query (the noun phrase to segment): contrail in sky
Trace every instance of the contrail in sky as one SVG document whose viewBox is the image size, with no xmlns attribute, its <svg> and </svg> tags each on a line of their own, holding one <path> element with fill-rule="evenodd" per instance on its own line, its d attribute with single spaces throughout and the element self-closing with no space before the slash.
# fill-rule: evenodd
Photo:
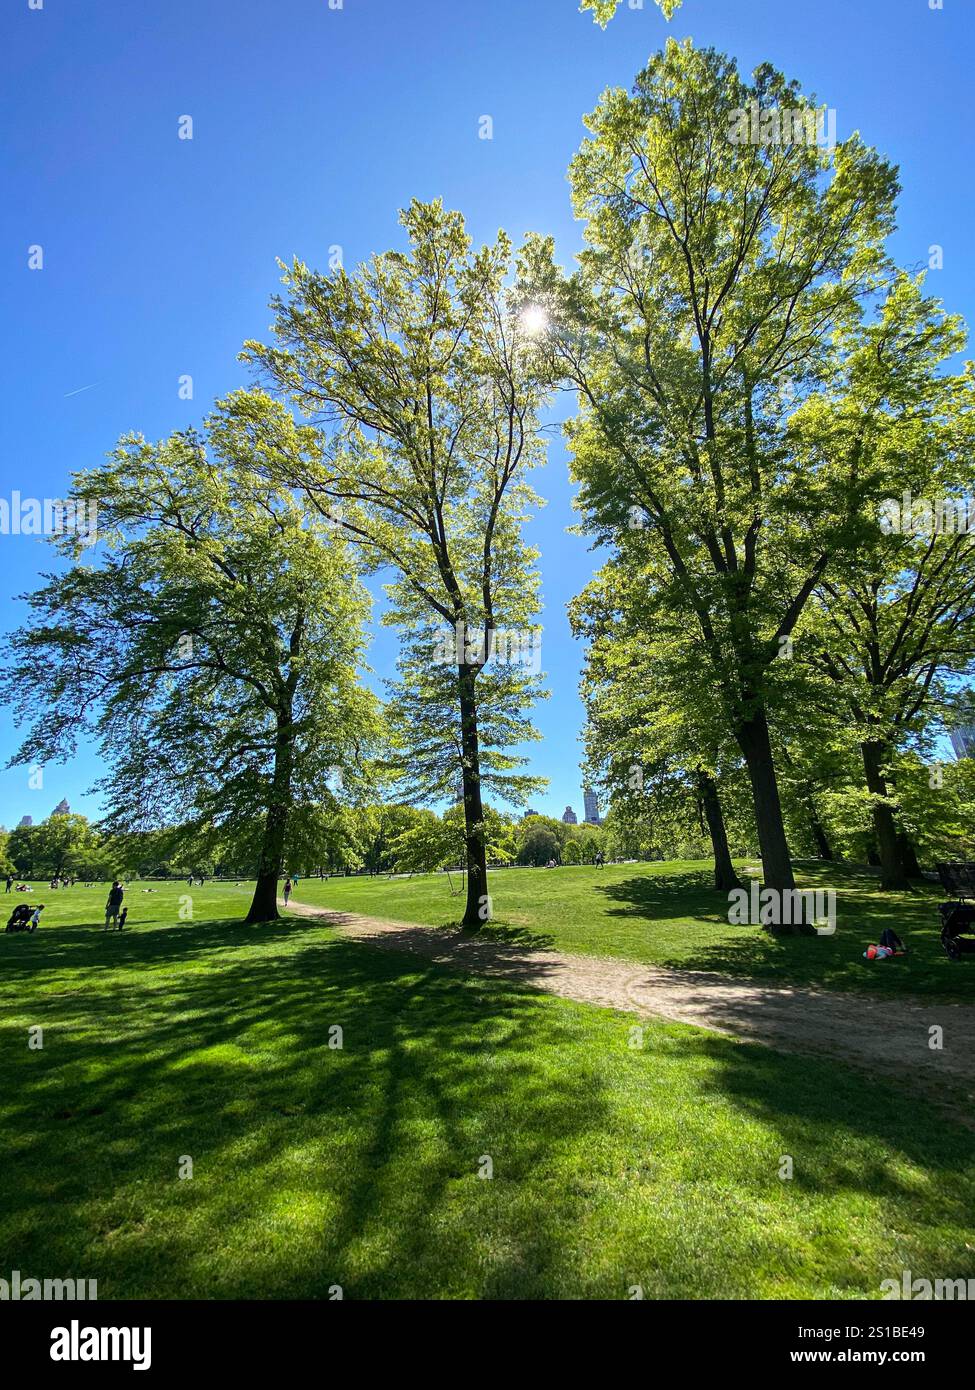
<svg viewBox="0 0 975 1390">
<path fill-rule="evenodd" d="M 70 392 L 66 393 L 64 398 L 67 398 L 91 389 L 101 383 L 92 383 L 88 385 Z"/>
</svg>

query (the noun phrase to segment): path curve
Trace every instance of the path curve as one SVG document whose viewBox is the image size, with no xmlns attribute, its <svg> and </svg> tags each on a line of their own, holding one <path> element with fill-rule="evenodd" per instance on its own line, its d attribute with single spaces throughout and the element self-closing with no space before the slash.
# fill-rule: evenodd
<svg viewBox="0 0 975 1390">
<path fill-rule="evenodd" d="M 815 1053 L 875 1072 L 881 1084 L 896 1086 L 906 1081 L 938 1101 L 975 1128 L 972 1064 L 975 1057 L 975 1006 L 914 999 L 880 1000 L 803 987 L 771 985 L 714 974 L 645 965 L 627 960 L 532 949 L 447 928 L 436 928 L 320 908 L 292 900 L 287 910 L 299 916 L 318 918 L 341 929 L 345 936 L 382 948 L 413 954 L 455 970 L 509 980 L 576 1001 L 684 1023 L 788 1051 Z M 943 1048 L 930 1047 L 932 1027 L 943 1029 Z"/>
</svg>

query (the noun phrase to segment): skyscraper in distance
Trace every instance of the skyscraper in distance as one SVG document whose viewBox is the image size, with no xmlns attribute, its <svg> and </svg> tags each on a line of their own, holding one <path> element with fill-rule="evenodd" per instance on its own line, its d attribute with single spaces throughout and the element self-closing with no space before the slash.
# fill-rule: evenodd
<svg viewBox="0 0 975 1390">
<path fill-rule="evenodd" d="M 950 736 L 953 749 L 957 759 L 975 757 L 975 726 L 963 726 L 951 732 Z"/>
</svg>

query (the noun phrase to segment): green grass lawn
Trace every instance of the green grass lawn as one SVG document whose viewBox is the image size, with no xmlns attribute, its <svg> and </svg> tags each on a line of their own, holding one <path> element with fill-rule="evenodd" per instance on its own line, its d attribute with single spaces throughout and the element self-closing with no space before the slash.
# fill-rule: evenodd
<svg viewBox="0 0 975 1390">
<path fill-rule="evenodd" d="M 100 1297 L 325 1297 L 335 1283 L 350 1297 L 624 1297 L 638 1283 L 648 1297 L 877 1297 L 886 1277 L 975 1277 L 973 1136 L 898 1090 L 895 1077 L 865 1078 L 834 1063 L 811 1062 L 677 1025 L 645 1024 L 641 1047 L 630 1046 L 635 1019 L 495 981 L 463 978 L 414 958 L 350 942 L 312 919 L 244 928 L 249 886 L 193 889 L 194 921 L 177 920 L 182 884 L 143 897 L 137 883 L 128 889 L 132 932 L 98 932 L 105 887 L 33 895 L 52 905 L 38 934 L 0 936 L 0 1276 L 98 1278 Z M 645 930 L 654 921 L 607 912 L 607 924 Z M 606 889 L 640 877 L 631 869 L 606 871 Z M 28 1029 L 43 1026 L 44 1049 L 28 1048 Z M 484 1154 L 493 1158 L 494 1178 L 477 1177 Z M 179 1180 L 178 1164 L 193 1159 L 193 1179 Z M 784 1156 L 794 1160 L 793 1179 L 778 1177 Z M 328 1046 L 334 1027 L 343 1029 L 343 1048 Z"/>
<path fill-rule="evenodd" d="M 587 954 L 623 957 L 645 963 L 882 995 L 903 993 L 975 1000 L 975 961 L 950 962 L 940 947 L 937 904 L 945 895 L 933 884 L 905 894 L 882 894 L 875 877 L 866 872 L 807 862 L 796 867 L 800 886 L 837 890 L 837 933 L 831 937 L 777 939 L 759 927 L 729 925 L 727 895 L 714 892 L 709 864 L 670 862 L 665 863 L 493 871 L 488 881 L 496 919 L 485 930 L 539 947 Z M 435 926 L 457 923 L 463 911 L 464 897 L 452 894 L 445 874 L 409 878 L 302 879 L 294 895 L 298 901 Z M 863 950 L 891 925 L 909 946 L 909 956 L 877 964 L 863 960 Z"/>
</svg>

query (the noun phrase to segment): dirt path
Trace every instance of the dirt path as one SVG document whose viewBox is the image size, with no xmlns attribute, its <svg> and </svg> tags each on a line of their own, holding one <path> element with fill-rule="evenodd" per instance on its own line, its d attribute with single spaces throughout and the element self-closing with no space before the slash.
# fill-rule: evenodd
<svg viewBox="0 0 975 1390">
<path fill-rule="evenodd" d="M 649 966 L 617 958 L 603 958 L 529 949 L 448 930 L 327 910 L 291 901 L 289 910 L 297 915 L 321 918 L 342 929 L 346 936 L 386 949 L 410 953 L 463 972 L 503 978 L 573 1000 L 673 1020 L 790 1051 L 822 1054 L 875 1072 L 885 1085 L 906 1082 L 937 1099 L 975 1127 L 971 1070 L 975 1052 L 975 1006 L 912 999 L 878 1000 L 800 987 L 770 985 L 713 974 Z M 943 1029 L 943 1048 L 929 1047 L 933 1027 Z"/>
</svg>

